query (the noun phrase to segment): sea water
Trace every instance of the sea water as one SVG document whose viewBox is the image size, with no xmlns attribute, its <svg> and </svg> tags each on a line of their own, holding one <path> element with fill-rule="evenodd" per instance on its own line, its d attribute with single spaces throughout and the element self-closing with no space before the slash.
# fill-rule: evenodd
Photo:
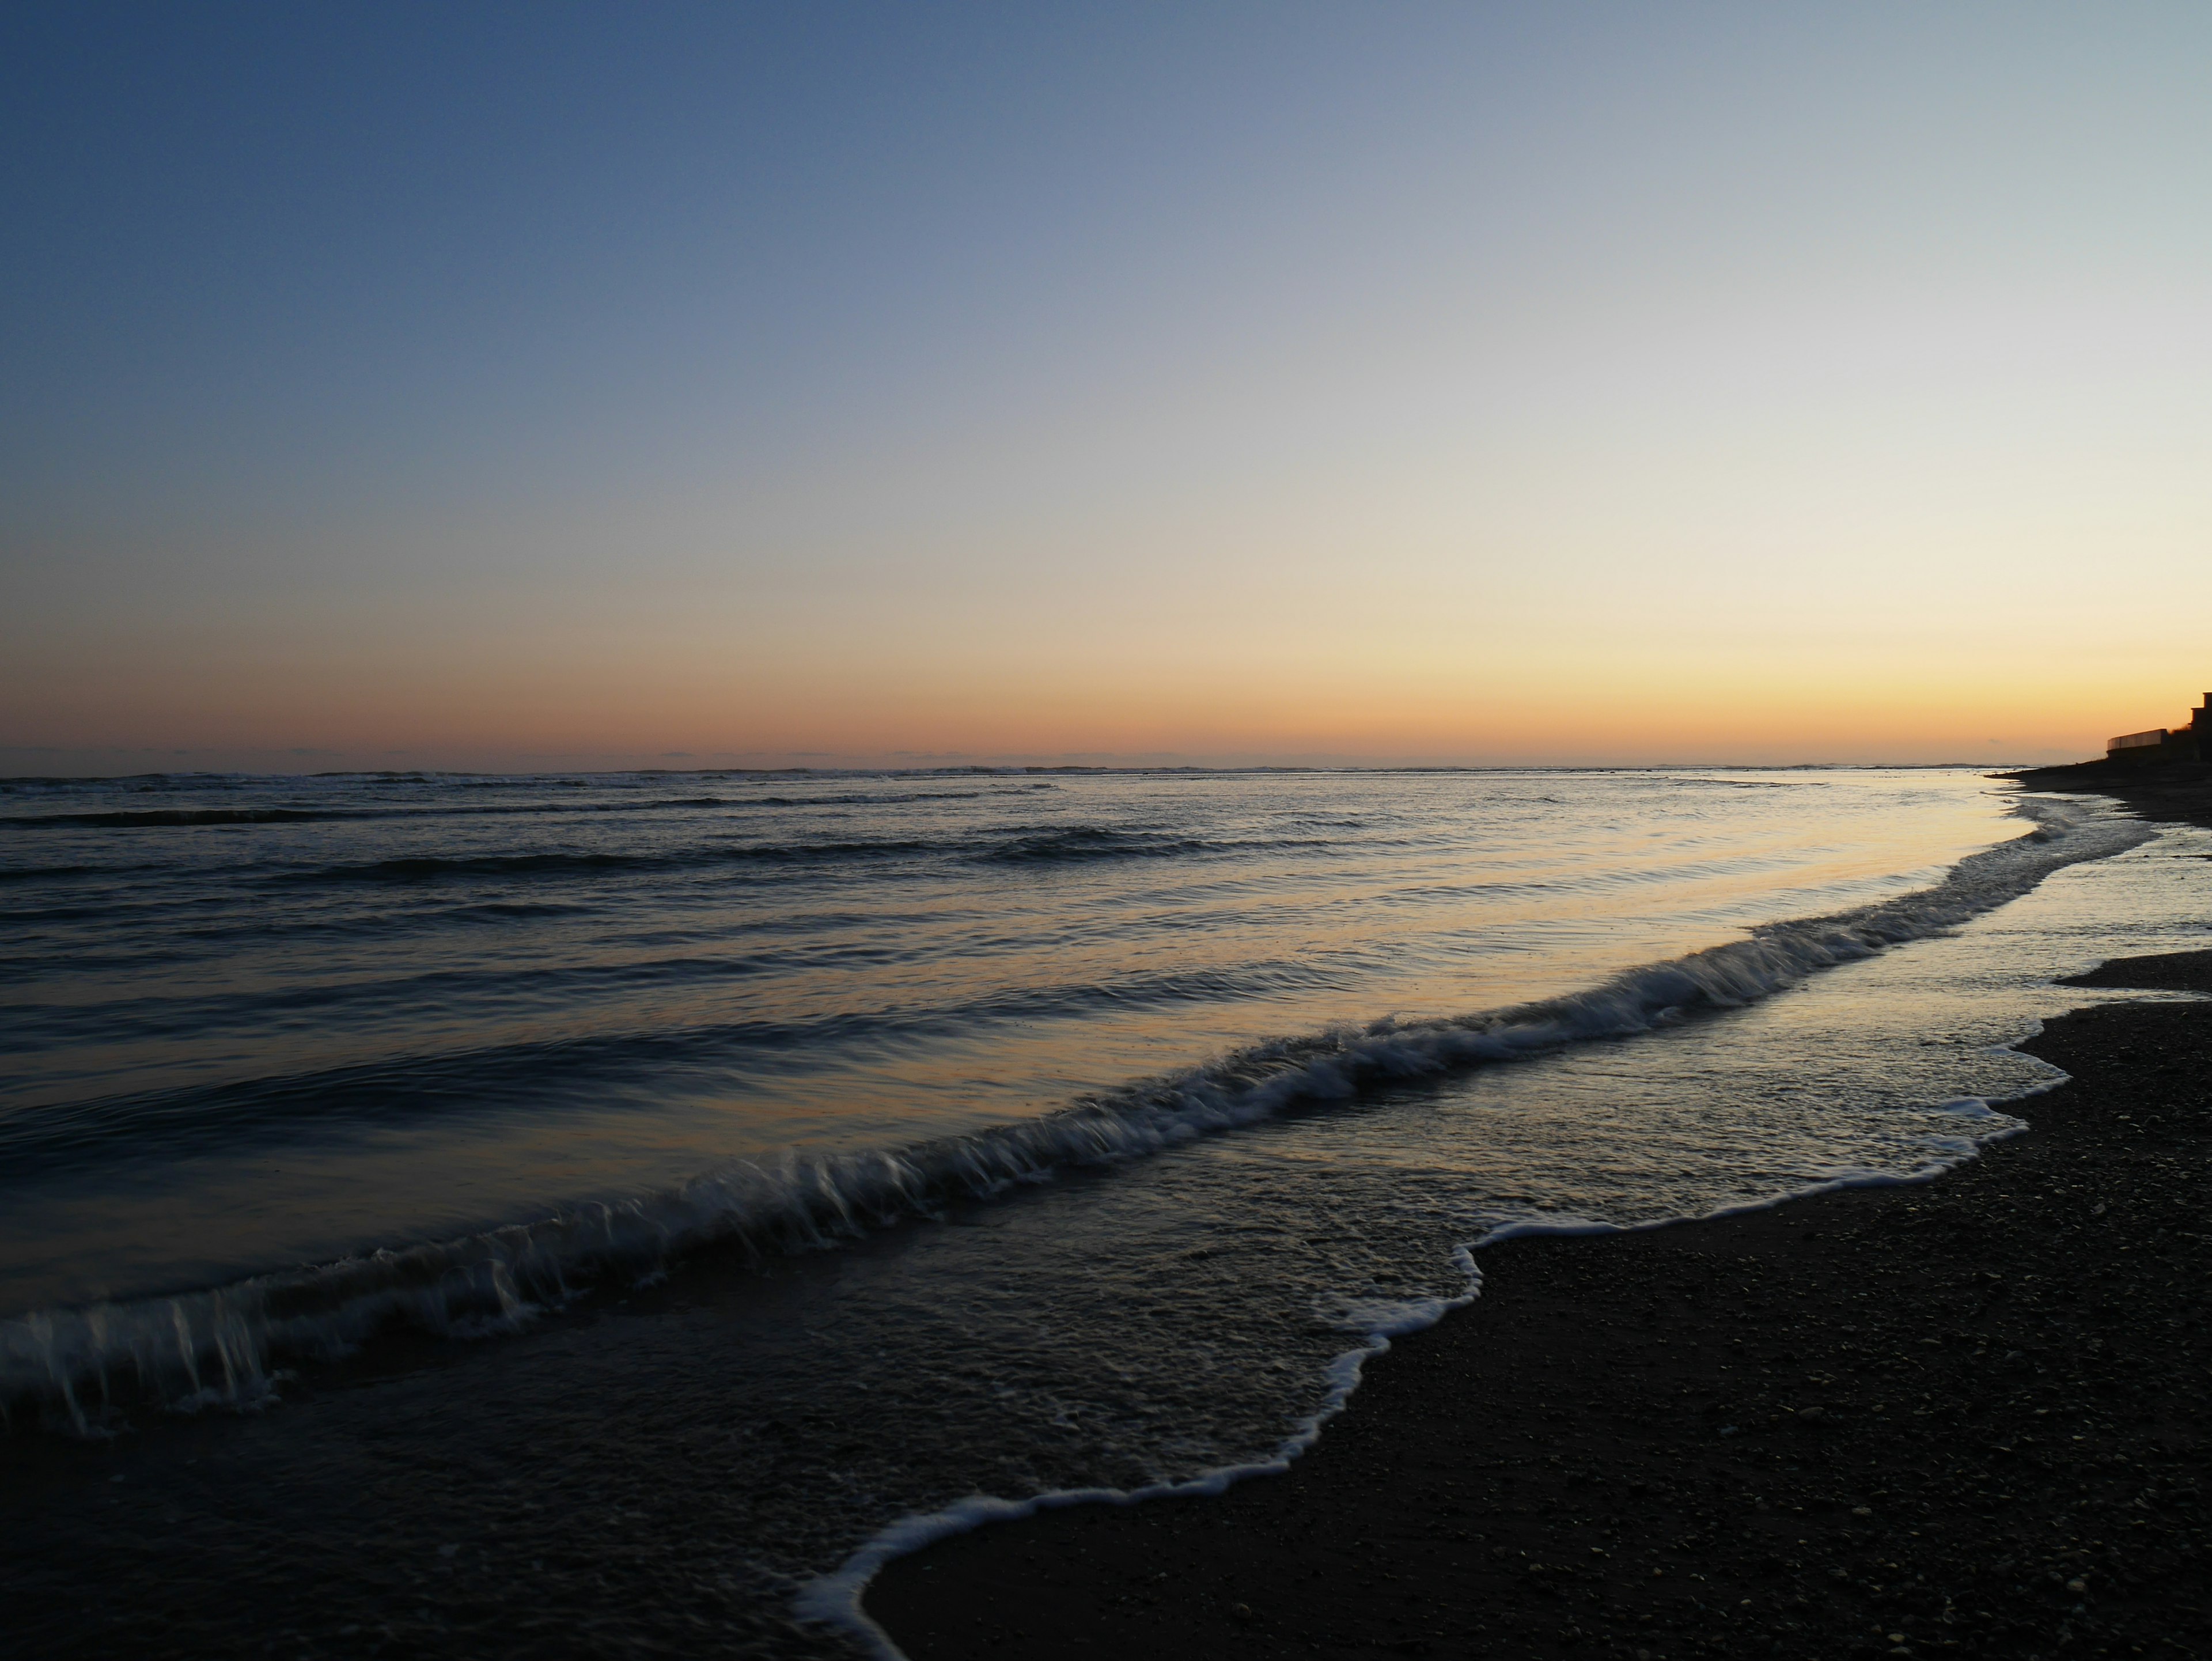
<svg viewBox="0 0 2212 1661">
<path fill-rule="evenodd" d="M 214 1469 L 286 1471 L 285 1504 L 195 1481 L 215 1529 L 185 1552 L 192 1576 L 221 1580 L 238 1551 L 359 1551 L 342 1497 L 380 1482 L 446 1572 L 465 1563 L 505 1630 L 649 1645 L 675 1617 L 665 1603 L 575 1573 L 578 1518 L 697 1600 L 682 1616 L 759 1652 L 827 1653 L 870 1640 L 854 1597 L 885 1551 L 1041 1497 L 1201 1485 L 1295 1455 L 1381 1342 L 1474 1295 L 1480 1241 L 1516 1230 L 1650 1225 L 1840 1183 L 1923 1177 L 2018 1127 L 2054 1071 L 2005 1047 L 2069 1001 L 2048 980 L 2117 952 L 2198 943 L 2203 832 L 2148 828 L 2097 800 L 2021 796 L 1968 770 L 1645 772 L 1050 772 L 13 781 L 1 796 L 0 1391 L 15 1435 L 113 1439 L 153 1450 L 182 1422 L 222 1425 Z M 358 1626 L 418 1597 L 369 1580 L 323 1612 Z M 57 1538 L 90 1515 L 46 1493 L 35 1526 Z M 433 1598 L 403 1618 L 453 1629 Z"/>
</svg>

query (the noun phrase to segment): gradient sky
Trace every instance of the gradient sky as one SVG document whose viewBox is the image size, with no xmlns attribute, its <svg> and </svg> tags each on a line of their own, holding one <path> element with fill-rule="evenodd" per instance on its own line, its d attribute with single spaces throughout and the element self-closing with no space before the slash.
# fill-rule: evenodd
<svg viewBox="0 0 2212 1661">
<path fill-rule="evenodd" d="M 2031 759 L 2092 753 L 2109 733 L 2179 721 L 2212 679 L 2212 17 L 2206 5 L 1709 5 L 17 4 L 0 21 L 0 772 L 1125 758 L 1516 762 Z"/>
</svg>

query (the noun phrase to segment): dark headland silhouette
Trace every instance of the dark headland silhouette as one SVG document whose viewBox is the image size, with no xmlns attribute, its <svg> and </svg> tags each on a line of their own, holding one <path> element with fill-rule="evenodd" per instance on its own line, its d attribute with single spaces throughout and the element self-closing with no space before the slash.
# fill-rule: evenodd
<svg viewBox="0 0 2212 1661">
<path fill-rule="evenodd" d="M 2107 740 L 2106 764 L 2130 766 L 2157 765 L 2181 762 L 2201 762 L 2204 756 L 2206 737 L 2212 734 L 2212 692 L 2206 693 L 2203 705 L 2191 711 L 2189 723 L 2179 728 L 2158 727 L 2118 736 Z"/>
<path fill-rule="evenodd" d="M 2152 728 L 2111 738 L 2103 757 L 2073 764 L 2023 770 L 2002 775 L 2032 790 L 2106 794 L 2120 797 L 2138 816 L 2153 820 L 2205 822 L 2212 817 L 2212 693 L 2207 693 L 2183 727 Z"/>
</svg>

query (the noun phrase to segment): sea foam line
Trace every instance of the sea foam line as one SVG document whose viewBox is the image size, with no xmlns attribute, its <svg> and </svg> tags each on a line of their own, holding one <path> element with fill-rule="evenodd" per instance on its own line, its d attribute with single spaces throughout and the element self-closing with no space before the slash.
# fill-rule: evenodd
<svg viewBox="0 0 2212 1661">
<path fill-rule="evenodd" d="M 823 1247 L 1071 1168 L 1120 1163 L 1306 1105 L 1349 1098 L 1364 1087 L 1541 1054 L 1579 1041 L 1618 1037 L 1759 1000 L 1824 969 L 1949 929 L 2027 891 L 2055 869 L 2136 846 L 2156 832 L 2083 804 L 2021 800 L 2036 830 L 1962 860 L 1936 886 L 1838 914 L 1765 925 L 1742 939 L 1626 972 L 1586 991 L 1483 1014 L 1403 1023 L 1390 1019 L 1255 1046 L 1211 1063 L 1012 1125 L 896 1149 L 740 1163 L 657 1194 L 579 1208 L 452 1241 L 373 1253 L 173 1296 L 35 1312 L 0 1323 L 0 1415 L 89 1435 L 136 1406 L 253 1408 L 271 1399 L 289 1363 L 339 1358 L 395 1324 L 459 1337 L 514 1332 L 612 1275 L 653 1281 L 688 1253 L 714 1244 L 766 1255 Z"/>
<path fill-rule="evenodd" d="M 1358 1345 L 1334 1357 L 1323 1371 L 1324 1395 L 1320 1404 L 1266 1457 L 1211 1468 L 1188 1477 L 1131 1488 L 1091 1488 L 1048 1490 L 1019 1500 L 975 1494 L 934 1512 L 902 1517 L 871 1537 L 837 1567 L 800 1585 L 790 1606 L 797 1621 L 836 1628 L 857 1641 L 879 1661 L 909 1661 L 904 1652 L 864 1608 L 866 1588 L 884 1565 L 952 1536 L 1067 1506 L 1089 1504 L 1133 1505 L 1158 1498 L 1212 1496 L 1253 1475 L 1279 1475 L 1317 1443 L 1325 1425 L 1347 1406 L 1369 1361 L 1390 1349 L 1393 1341 L 1433 1326 L 1480 1297 L 1484 1277 L 1473 1253 L 1512 1238 L 1633 1233 L 1769 1210 L 1797 1200 L 1850 1189 L 1917 1185 L 1932 1182 L 1972 1156 L 1981 1146 L 2021 1134 L 2026 1123 L 1996 1111 L 1980 1098 L 1961 1098 L 1943 1108 L 1987 1123 L 1990 1129 L 1975 1139 L 1944 1139 L 1948 1157 L 1930 1160 L 1911 1172 L 1853 1171 L 1699 1214 L 1618 1224 L 1578 1218 L 1524 1219 L 1492 1226 L 1468 1244 L 1455 1245 L 1452 1260 L 1466 1279 L 1459 1294 L 1370 1305 L 1366 1317 L 1342 1323 L 1360 1335 Z M 2065 1081 L 2063 1074 L 2031 1086 L 2027 1095 L 2039 1094 Z"/>
<path fill-rule="evenodd" d="M 882 1661 L 908 1661 L 903 1652 L 866 1612 L 861 1601 L 868 1583 L 884 1565 L 941 1539 L 994 1522 L 1015 1520 L 1048 1509 L 1096 1503 L 1129 1505 L 1158 1498 L 1217 1495 L 1238 1481 L 1255 1475 L 1279 1474 L 1316 1443 L 1326 1423 L 1342 1410 L 1358 1385 L 1365 1363 L 1389 1348 L 1393 1338 L 1426 1329 L 1478 1297 L 1482 1276 L 1468 1246 L 1455 1248 L 1454 1262 L 1465 1277 L 1464 1290 L 1452 1296 L 1423 1298 L 1387 1306 L 1357 1325 L 1362 1342 L 1333 1359 L 1323 1372 L 1326 1391 L 1321 1404 L 1265 1458 L 1212 1469 L 1187 1479 L 1128 1489 L 1105 1488 L 1054 1489 L 1018 1501 L 977 1494 L 937 1512 L 902 1518 L 873 1536 L 835 1571 L 806 1583 L 794 1597 L 793 1611 L 799 1620 L 836 1627 L 857 1639 Z M 1560 1225 L 1548 1232 L 1607 1232 L 1607 1225 Z"/>
</svg>

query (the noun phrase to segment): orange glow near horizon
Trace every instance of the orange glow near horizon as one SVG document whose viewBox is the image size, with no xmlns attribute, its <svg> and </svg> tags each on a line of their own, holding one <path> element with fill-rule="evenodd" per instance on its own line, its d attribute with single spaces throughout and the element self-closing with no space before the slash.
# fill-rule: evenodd
<svg viewBox="0 0 2212 1661">
<path fill-rule="evenodd" d="M 40 766 L 27 747 L 13 757 L 17 772 L 235 767 L 278 771 L 360 766 L 914 765 L 993 761 L 1543 764 L 2029 762 L 2089 758 L 2113 733 L 2183 722 L 2198 695 L 2195 655 L 2175 648 L 2141 665 L 2086 664 L 2019 681 L 2012 644 L 1917 665 L 1904 653 L 1850 672 L 1806 655 L 1800 672 L 1742 654 L 1673 665 L 1660 650 L 1612 660 L 1550 642 L 1548 652 L 1370 659 L 1349 648 L 1330 656 L 1278 635 L 1271 649 L 1068 653 L 1061 664 L 988 659 L 972 642 L 921 653 L 886 642 L 808 664 L 803 654 L 586 650 L 583 641 L 531 650 L 486 642 L 447 655 L 418 645 L 412 661 L 390 662 L 370 642 L 275 662 L 240 652 L 212 672 L 175 642 L 125 664 L 15 666 L 9 707 L 56 737 L 75 764 Z"/>
<path fill-rule="evenodd" d="M 708 12 L 654 36 L 718 89 L 687 105 L 595 52 L 532 142 L 459 105 L 350 92 L 344 55 L 315 55 L 334 96 L 299 103 L 281 156 L 216 123 L 206 143 L 100 104 L 121 137 L 25 207 L 10 314 L 39 319 L 0 395 L 0 770 L 1097 760 L 1504 763 L 2052 761 L 2096 756 L 2112 734 L 2175 722 L 2212 680 L 2200 619 L 2212 614 L 2212 311 L 2202 301 L 2212 222 L 2172 206 L 2206 196 L 2212 113 L 2195 76 L 2204 20 L 2037 20 L 1997 32 L 1971 13 L 1537 15 L 1483 7 L 1283 15 L 1261 41 L 1229 14 L 1115 11 L 981 21 L 898 16 L 849 34 L 793 13 L 793 61 L 839 68 L 794 100 L 773 49 L 737 46 Z M 360 167 L 362 134 L 318 120 L 404 107 L 386 195 L 326 188 Z M 236 186 L 242 221 L 162 215 L 198 170 Z M 199 287 L 116 260 L 118 247 L 173 251 Z M 40 117 L 75 131 L 100 83 Z M 910 58 L 950 53 L 921 105 Z"/>
</svg>

